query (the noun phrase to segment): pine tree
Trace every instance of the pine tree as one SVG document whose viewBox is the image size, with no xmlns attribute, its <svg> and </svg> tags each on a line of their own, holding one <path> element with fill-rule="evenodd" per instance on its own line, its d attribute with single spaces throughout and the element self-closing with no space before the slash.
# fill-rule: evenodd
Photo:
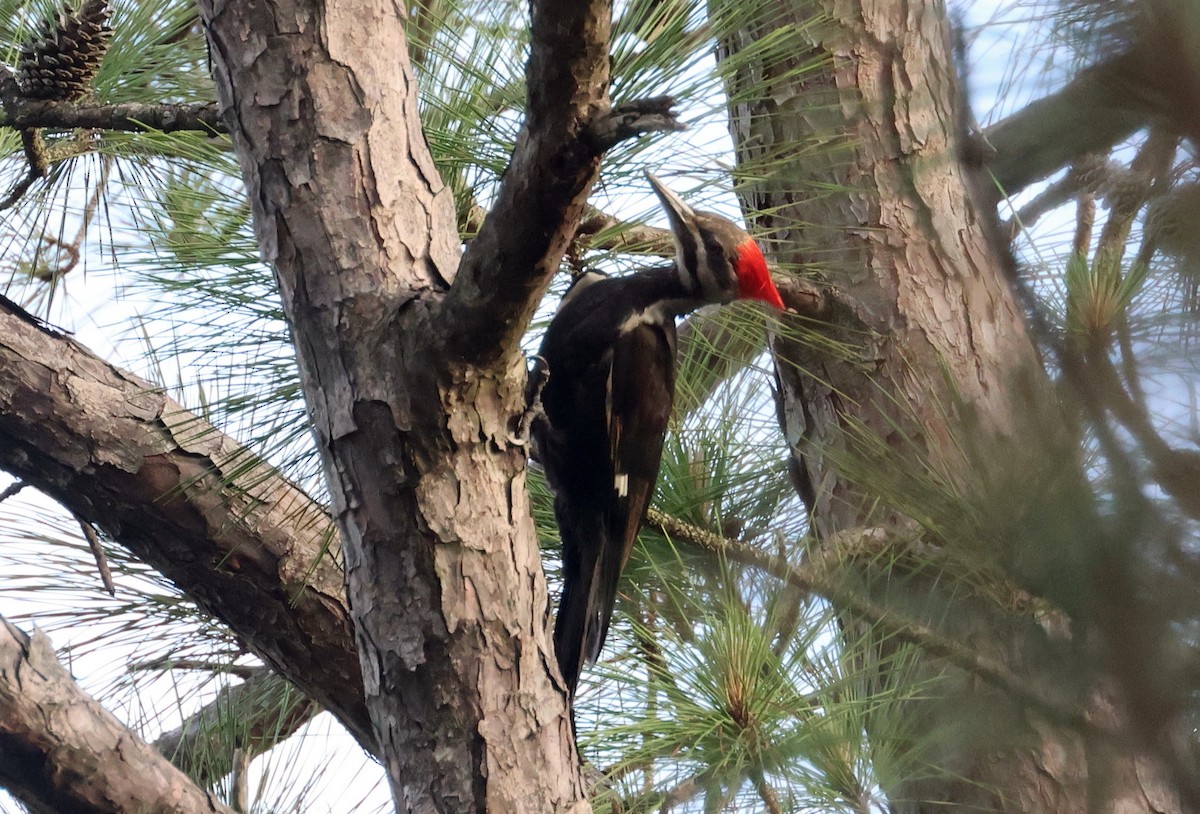
<svg viewBox="0 0 1200 814">
<path fill-rule="evenodd" d="M 1035 22 L 957 31 L 939 3 L 745 3 L 633 0 L 609 13 L 601 3 L 525 6 L 427 0 L 395 20 L 395 9 L 253 4 L 115 3 L 109 49 L 80 61 L 54 121 L 20 118 L 65 41 L 109 42 L 99 10 L 0 0 L 0 39 L 8 50 L 0 187 L 15 190 L 3 224 L 4 258 L 14 274 L 0 309 L 0 464 L 26 492 L 5 491 L 0 613 L 69 647 L 71 673 L 153 747 L 122 773 L 36 774 L 0 754 L 0 782 L 30 807 L 132 811 L 110 788 L 209 790 L 235 810 L 320 806 L 322 785 L 358 747 L 382 760 L 400 809 L 578 810 L 615 811 L 1186 811 L 1195 807 L 1194 544 L 1200 475 L 1189 345 L 1197 323 L 1189 214 L 1194 208 L 1195 13 L 1188 4 L 1075 0 L 1009 10 Z M 693 316 L 682 325 L 679 395 L 656 500 L 623 585 L 609 646 L 582 683 L 572 726 L 545 628 L 558 583 L 557 539 L 545 483 L 511 436 L 524 406 L 524 356 L 573 273 L 669 262 L 673 247 L 639 178 L 650 168 L 697 204 L 745 220 L 767 252 L 790 315 L 739 307 Z M 967 105 L 967 38 L 1011 29 L 1059 46 L 1008 68 L 1069 67 L 1068 81 L 1003 118 Z M 0 722 L 12 721 L 13 665 L 36 663 L 58 692 L 75 692 L 69 674 L 52 670 L 43 637 L 0 636 Z M 341 811 L 386 806 L 380 770 L 369 765 Z M 22 190 L 29 127 L 45 137 L 46 180 Z M 139 376 L 112 367 L 54 326 L 102 337 Z M 181 127 L 219 98 L 231 135 Z M 72 719 L 81 736 L 107 725 L 99 714 Z M 166 781 L 157 754 L 183 770 Z"/>
</svg>

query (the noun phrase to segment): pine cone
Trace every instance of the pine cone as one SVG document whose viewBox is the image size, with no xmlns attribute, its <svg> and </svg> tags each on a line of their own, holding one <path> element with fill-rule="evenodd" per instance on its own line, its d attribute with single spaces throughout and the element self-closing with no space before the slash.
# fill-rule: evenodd
<svg viewBox="0 0 1200 814">
<path fill-rule="evenodd" d="M 112 31 L 108 25 L 109 13 L 107 0 L 85 0 L 76 11 L 64 3 L 55 20 L 47 20 L 43 25 L 38 37 L 23 48 L 18 66 L 17 78 L 21 91 L 26 98 L 65 101 L 76 100 L 85 95 L 97 73 L 108 46 Z"/>
</svg>

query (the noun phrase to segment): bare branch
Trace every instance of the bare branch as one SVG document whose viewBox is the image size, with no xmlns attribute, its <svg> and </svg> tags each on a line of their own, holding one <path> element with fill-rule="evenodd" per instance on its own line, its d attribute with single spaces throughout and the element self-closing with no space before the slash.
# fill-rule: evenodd
<svg viewBox="0 0 1200 814">
<path fill-rule="evenodd" d="M 236 769 L 235 750 L 249 760 L 287 739 L 321 711 L 317 703 L 267 668 L 255 668 L 243 683 L 223 688 L 216 698 L 186 720 L 179 728 L 161 735 L 154 744 L 158 751 L 202 785 L 207 786 Z"/>
<path fill-rule="evenodd" d="M 215 661 L 191 659 L 173 659 L 168 656 L 147 661 L 133 663 L 127 668 L 131 671 L 150 671 L 185 670 L 216 674 L 226 674 L 247 680 L 258 675 L 264 671 L 263 667 L 232 664 Z"/>
<path fill-rule="evenodd" d="M 76 812 L 80 814 L 126 814 L 133 811 L 149 814 L 227 814 L 231 810 L 201 788 L 80 689 L 59 662 L 47 637 L 36 630 L 31 638 L 0 617 L 0 783 L 36 812 Z"/>
<path fill-rule="evenodd" d="M 1168 123 L 1169 128 L 1185 134 L 1195 142 L 1200 136 L 1200 54 L 1196 49 L 1195 23 L 1188 4 L 1146 4 L 1132 18 L 1128 50 L 1085 70 L 1060 91 L 1035 102 L 985 131 L 984 140 L 995 152 L 987 163 L 1003 193 L 1012 195 L 1034 181 L 1046 177 L 1074 159 L 1091 152 L 1104 152 L 1153 120 Z"/>
<path fill-rule="evenodd" d="M 105 589 L 111 596 L 115 596 L 116 591 L 111 572 L 100 540 L 95 530 L 88 521 L 76 515 L 76 519 L 93 555 Z"/>
<path fill-rule="evenodd" d="M 1153 111 L 1147 99 L 1147 91 L 1138 73 L 1141 58 L 1136 55 L 1127 53 L 1082 72 L 1062 90 L 1036 101 L 984 131 L 984 140 L 995 152 L 987 164 L 1003 194 L 1014 195 L 1030 184 L 1053 173 L 1077 157 L 1094 152 L 1104 152 L 1148 122 Z"/>
<path fill-rule="evenodd" d="M 666 99 L 635 101 L 613 109 L 608 96 L 611 4 L 602 0 L 566 4 L 541 1 L 531 4 L 531 51 L 526 73 L 528 95 L 525 118 L 510 164 L 502 180 L 495 205 L 464 254 L 456 279 L 443 304 L 448 348 L 454 357 L 483 365 L 515 351 L 539 298 L 576 232 L 604 150 L 619 140 L 653 130 L 678 129 Z"/>
<path fill-rule="evenodd" d="M 0 203 L 0 212 L 12 208 L 24 195 L 35 182 L 46 175 L 48 170 L 48 164 L 45 154 L 45 146 L 39 132 L 34 129 L 21 129 L 21 136 L 23 148 L 29 167 L 24 177 L 14 185 L 10 191 Z"/>
<path fill-rule="evenodd" d="M 52 497 L 160 571 L 203 608 L 230 626 L 257 655 L 336 715 L 368 752 L 376 749 L 366 710 L 346 604 L 336 536 L 327 512 L 265 463 L 255 461 L 250 452 L 161 393 L 157 387 L 105 363 L 80 345 L 5 300 L 0 300 L 0 374 L 6 386 L 0 393 L 0 467 Z"/>
<path fill-rule="evenodd" d="M 672 110 L 675 103 L 672 97 L 660 96 L 621 104 L 606 112 L 591 119 L 585 129 L 585 136 L 591 143 L 597 154 L 602 154 L 620 142 L 653 132 L 675 132 L 685 130 L 685 126 L 679 122 Z"/>
<path fill-rule="evenodd" d="M 675 251 L 673 234 L 668 229 L 628 223 L 589 205 L 576 231 L 575 240 L 581 249 L 594 249 L 654 255 L 666 258 L 672 257 Z"/>
<path fill-rule="evenodd" d="M 11 69 L 0 64 L 0 102 L 3 106 L 0 116 L 0 126 L 21 129 L 39 128 L 116 130 L 133 131 L 154 130 L 166 132 L 181 131 L 200 131 L 214 134 L 227 132 L 215 102 L 196 105 L 131 103 L 112 105 L 96 105 L 26 99 L 21 93 Z"/>
<path fill-rule="evenodd" d="M 153 131 L 166 132 L 195 131 L 216 135 L 228 132 L 215 102 L 200 104 L 128 103 L 109 105 L 90 105 L 48 101 L 23 101 L 17 105 L 8 107 L 4 114 L 0 114 L 0 126 L 18 128 L 91 129 L 113 131 Z"/>
<path fill-rule="evenodd" d="M 1103 155 L 1093 154 L 1086 156 L 1075 162 L 1063 178 L 1048 186 L 1031 201 L 1022 207 L 1011 220 L 1002 226 L 1001 232 L 1007 238 L 1015 237 L 1022 229 L 1028 230 L 1045 214 L 1079 196 L 1101 194 L 1108 188 L 1111 178 L 1121 171 L 1118 165 Z"/>
<path fill-rule="evenodd" d="M 16 495 L 30 484 L 28 484 L 22 481 L 17 481 L 2 491 L 0 491 L 0 503 Z"/>
<path fill-rule="evenodd" d="M 1200 491 L 1195 487 L 1200 481 L 1200 453 L 1193 450 L 1174 449 L 1160 435 L 1145 408 L 1129 395 L 1123 386 L 1115 368 L 1106 354 L 1097 352 L 1088 354 L 1086 372 L 1089 377 L 1089 394 L 1110 411 L 1140 444 L 1151 464 L 1151 474 L 1160 487 L 1175 500 L 1178 508 L 1190 517 L 1200 519 Z"/>
</svg>

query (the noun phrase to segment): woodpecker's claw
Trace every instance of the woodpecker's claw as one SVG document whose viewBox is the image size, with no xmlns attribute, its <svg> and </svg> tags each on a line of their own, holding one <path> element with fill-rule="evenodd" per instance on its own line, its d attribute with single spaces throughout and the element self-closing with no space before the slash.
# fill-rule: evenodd
<svg viewBox="0 0 1200 814">
<path fill-rule="evenodd" d="M 507 439 L 510 444 L 519 447 L 525 447 L 529 445 L 532 425 L 537 418 L 545 414 L 541 400 L 541 395 L 550 374 L 549 368 L 544 358 L 539 355 L 533 357 L 535 362 L 530 381 L 527 386 L 526 395 L 527 408 L 519 417 L 516 431 L 509 433 Z"/>
</svg>

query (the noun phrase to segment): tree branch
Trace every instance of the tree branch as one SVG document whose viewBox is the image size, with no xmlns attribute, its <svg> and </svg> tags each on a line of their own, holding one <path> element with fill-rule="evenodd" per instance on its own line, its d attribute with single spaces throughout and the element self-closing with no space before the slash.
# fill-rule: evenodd
<svg viewBox="0 0 1200 814">
<path fill-rule="evenodd" d="M 109 105 L 83 105 L 63 102 L 43 101 L 24 101 L 17 105 L 8 107 L 0 117 L 0 126 L 15 128 L 93 129 L 111 131 L 145 131 L 149 130 L 165 132 L 196 131 L 217 135 L 227 133 L 227 129 L 220 117 L 219 109 L 215 103 L 196 104 L 128 103 Z"/>
<path fill-rule="evenodd" d="M 208 786 L 235 769 L 235 751 L 250 759 L 265 752 L 290 737 L 321 711 L 317 703 L 267 668 L 257 668 L 244 682 L 223 688 L 216 698 L 188 718 L 179 728 L 163 734 L 154 742 L 155 748 L 202 786 Z"/>
<path fill-rule="evenodd" d="M 1084 71 L 1058 92 L 1033 102 L 1011 116 L 986 129 L 982 137 L 995 153 L 986 163 L 1002 193 L 1011 196 L 1084 154 L 1107 151 L 1112 145 L 1125 139 L 1146 123 L 1154 112 L 1148 87 L 1140 73 L 1141 57 L 1133 52 L 1116 57 Z"/>
<path fill-rule="evenodd" d="M 1051 697 L 1018 675 L 1004 663 L 983 655 L 921 623 L 901 618 L 866 598 L 840 585 L 829 574 L 837 560 L 844 560 L 846 550 L 860 553 L 867 549 L 876 551 L 896 543 L 880 529 L 862 529 L 843 532 L 822 547 L 822 554 L 797 567 L 780 556 L 769 555 L 746 543 L 729 539 L 652 508 L 647 514 L 647 524 L 672 538 L 725 556 L 736 562 L 752 566 L 803 591 L 820 595 L 841 611 L 847 612 L 879 628 L 890 636 L 920 649 L 988 682 L 1013 698 L 1039 711 L 1053 721 L 1080 731 L 1112 739 L 1117 733 L 1105 724 L 1090 720 L 1085 712 L 1071 704 Z"/>
<path fill-rule="evenodd" d="M 665 258 L 673 257 L 675 251 L 673 235 L 669 229 L 629 223 L 588 204 L 575 233 L 575 240 L 579 249 L 593 249 L 654 255 Z"/>
<path fill-rule="evenodd" d="M 34 811 L 82 814 L 127 814 L 134 811 L 149 814 L 232 814 L 231 810 L 202 789 L 82 691 L 59 662 L 47 637 L 38 631 L 31 638 L 0 617 L 0 782 Z"/>
<path fill-rule="evenodd" d="M 268 465 L 144 381 L 110 365 L 0 297 L 0 445 L 0 467 L 49 495 L 159 570 L 206 611 L 228 624 L 257 655 L 336 715 L 367 751 L 375 752 L 347 611 L 336 534 L 325 511 Z"/>
<path fill-rule="evenodd" d="M 95 561 L 103 586 L 110 596 L 116 596 L 116 589 L 103 547 L 98 535 L 89 522 L 82 518 L 76 517 L 78 523 Z"/>
<path fill-rule="evenodd" d="M 22 481 L 16 481 L 8 487 L 1 491 L 0 492 L 0 503 L 14 496 L 30 485 Z"/>
<path fill-rule="evenodd" d="M 619 104 L 607 112 L 591 117 L 584 130 L 584 136 L 598 156 L 622 141 L 639 137 L 652 132 L 677 132 L 687 129 L 677 119 L 672 111 L 674 100 L 669 96 L 660 96 Z"/>
<path fill-rule="evenodd" d="M 1109 357 L 1103 352 L 1087 353 L 1087 373 L 1091 378 L 1091 394 L 1112 413 L 1138 442 L 1151 465 L 1151 474 L 1157 484 L 1174 499 L 1180 511 L 1195 519 L 1200 519 L 1200 492 L 1196 489 L 1200 479 L 1200 451 L 1173 448 L 1159 433 L 1146 410 L 1129 395 Z"/>
<path fill-rule="evenodd" d="M 987 164 L 1004 194 L 1012 195 L 1034 181 L 1046 177 L 1074 159 L 1091 152 L 1105 152 L 1154 119 L 1169 123 L 1169 127 L 1196 141 L 1200 136 L 1200 56 L 1197 50 L 1196 21 L 1188 5 L 1144 4 L 1132 14 L 1128 50 L 1085 70 L 1060 91 L 1035 102 L 985 131 L 984 140 L 995 152 Z"/>
<path fill-rule="evenodd" d="M 4 108 L 0 115 L 0 126 L 18 129 L 45 128 L 139 131 L 151 129 L 165 132 L 182 131 L 202 131 L 216 134 L 227 132 L 215 102 L 202 104 L 130 103 L 111 105 L 96 105 L 26 99 L 21 93 L 11 69 L 0 64 L 0 102 Z"/>
<path fill-rule="evenodd" d="M 450 356 L 485 365 L 515 351 L 534 309 L 577 229 L 604 150 L 621 140 L 653 131 L 680 129 L 666 98 L 636 101 L 612 108 L 608 94 L 611 3 L 601 0 L 573 3 L 532 2 L 531 51 L 526 73 L 527 91 L 526 115 L 494 206 L 464 254 L 456 279 L 442 307 Z"/>
</svg>

